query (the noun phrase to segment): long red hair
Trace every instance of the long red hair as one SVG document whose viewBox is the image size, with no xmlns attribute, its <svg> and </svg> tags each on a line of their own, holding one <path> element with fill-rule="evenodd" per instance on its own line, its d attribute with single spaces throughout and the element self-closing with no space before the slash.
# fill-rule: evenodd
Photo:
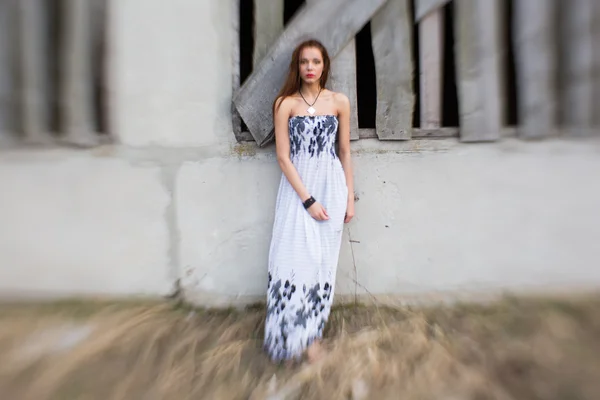
<svg viewBox="0 0 600 400">
<path fill-rule="evenodd" d="M 302 83 L 299 69 L 300 56 L 303 49 L 312 47 L 318 49 L 321 53 L 323 60 L 323 71 L 320 80 L 320 87 L 324 89 L 327 83 L 330 71 L 330 57 L 325 47 L 318 40 L 312 39 L 303 42 L 297 46 L 293 53 L 289 68 L 289 71 L 285 82 L 275 99 L 273 103 L 273 114 L 286 97 L 291 96 L 300 91 L 301 85 Z M 281 102 L 277 103 L 279 98 L 281 98 Z"/>
</svg>

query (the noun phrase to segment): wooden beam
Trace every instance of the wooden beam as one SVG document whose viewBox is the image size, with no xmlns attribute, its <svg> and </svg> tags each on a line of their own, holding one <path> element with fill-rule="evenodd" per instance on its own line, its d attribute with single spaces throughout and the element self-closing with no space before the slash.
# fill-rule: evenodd
<svg viewBox="0 0 600 400">
<path fill-rule="evenodd" d="M 257 67 L 235 95 L 233 100 L 236 107 L 259 146 L 263 146 L 272 140 L 273 134 L 272 112 L 271 105 L 286 77 L 292 52 L 297 45 L 306 39 L 315 38 L 323 43 L 332 57 L 337 56 L 347 44 L 383 5 L 387 0 L 372 0 L 367 2 L 363 0 L 330 0 L 303 6 L 292 19 L 285 30 L 270 49 L 265 58 Z"/>
<path fill-rule="evenodd" d="M 431 139 L 454 138 L 459 136 L 459 127 L 444 127 L 442 128 L 433 129 L 415 128 L 412 129 L 412 139 Z M 359 129 L 359 139 L 369 139 L 378 138 L 378 136 L 375 129 Z M 397 138 L 383 139 L 386 140 L 400 140 Z"/>
<path fill-rule="evenodd" d="M 232 59 L 232 96 L 239 89 L 241 80 L 240 73 L 240 42 L 239 38 L 240 22 L 240 0 L 230 0 L 232 20 L 232 51 L 231 55 Z M 232 123 L 232 129 L 237 142 L 250 141 L 254 140 L 248 131 L 242 131 L 242 119 L 232 101 L 231 105 Z"/>
<path fill-rule="evenodd" d="M 513 13 L 514 17 L 513 31 L 515 56 L 519 122 L 518 136 L 525 138 L 540 138 L 555 135 L 557 126 L 557 57 L 557 50 L 555 37 L 556 25 L 556 4 L 554 0 L 528 0 L 524 1 L 515 1 Z"/>
<path fill-rule="evenodd" d="M 439 8 L 433 10 L 422 18 L 418 25 L 419 31 L 419 53 L 420 61 L 419 65 L 420 69 L 419 73 L 420 77 L 420 124 L 422 128 L 437 128 L 441 126 L 442 118 L 443 63 L 444 39 L 444 17 L 445 13 L 443 8 Z"/>
<path fill-rule="evenodd" d="M 593 49 L 593 69 L 595 78 L 593 84 L 593 104 L 598 105 L 600 104 L 600 46 L 596 45 Z M 592 35 L 593 39 L 596 43 L 600 43 L 600 2 L 596 0 L 593 4 L 593 8 Z M 595 112 L 594 115 L 593 125 L 594 131 L 593 131 L 596 135 L 600 135 L 600 112 Z"/>
<path fill-rule="evenodd" d="M 592 27 L 596 0 L 575 0 L 568 2 L 562 2 L 558 4 L 560 17 L 559 24 L 559 69 L 561 73 L 560 77 L 559 94 L 560 124 L 570 136 L 587 136 L 591 131 L 594 119 L 598 109 L 598 104 L 594 103 L 593 72 L 593 62 L 596 45 L 592 33 Z"/>
<path fill-rule="evenodd" d="M 254 40 L 253 63 L 255 68 L 268 52 L 269 48 L 273 45 L 284 29 L 284 0 L 254 0 L 255 9 L 254 16 Z"/>
<path fill-rule="evenodd" d="M 16 11 L 15 0 L 0 0 L 0 135 L 12 133 L 16 132 L 13 104 L 15 96 L 14 94 L 15 90 L 14 83 L 15 79 L 14 72 L 14 55 L 16 51 L 12 38 L 14 38 L 14 16 Z"/>
<path fill-rule="evenodd" d="M 96 132 L 105 134 L 109 137 L 113 138 L 109 128 L 109 119 L 108 110 L 109 106 L 107 77 L 109 72 L 109 56 L 107 43 L 109 34 L 108 19 L 108 0 L 91 0 L 91 53 L 92 72 L 91 76 L 93 92 L 92 96 L 94 101 L 99 100 L 98 110 L 94 110 L 95 114 L 94 128 L 96 128 Z M 99 92 L 97 97 L 96 91 Z"/>
<path fill-rule="evenodd" d="M 434 139 L 451 138 L 455 138 L 459 136 L 459 127 L 442 127 L 435 129 L 413 128 L 412 133 L 412 139 L 422 139 L 429 138 Z M 359 139 L 377 139 L 379 138 L 375 129 L 363 128 L 359 128 Z M 509 128 L 503 128 L 503 136 L 509 135 L 514 131 Z M 392 137 L 384 140 L 392 141 L 401 139 Z M 250 132 L 245 131 L 244 134 L 251 138 Z"/>
<path fill-rule="evenodd" d="M 64 22 L 61 37 L 60 71 L 61 75 L 60 84 L 60 123 L 64 136 L 64 140 L 70 143 L 82 146 L 92 146 L 99 143 L 99 138 L 95 129 L 92 84 L 92 57 L 91 0 L 63 0 L 61 10 Z"/>
<path fill-rule="evenodd" d="M 451 0 L 417 0 L 415 4 L 415 22 L 419 22 L 430 13 L 441 8 L 447 4 Z"/>
<path fill-rule="evenodd" d="M 49 129 L 48 62 L 47 8 L 48 4 L 43 0 L 18 0 L 17 14 L 19 50 L 19 70 L 20 76 L 18 94 L 20 113 L 20 126 L 26 142 L 35 143 L 44 143 L 50 141 Z"/>
<path fill-rule="evenodd" d="M 330 86 L 333 91 L 344 93 L 349 99 L 351 109 L 350 120 L 350 140 L 359 140 L 358 113 L 356 71 L 356 44 L 353 37 L 348 44 L 332 61 L 330 80 L 331 80 Z"/>
<path fill-rule="evenodd" d="M 481 141 L 493 141 L 500 138 L 503 124 L 505 103 L 504 51 L 502 30 L 501 26 L 505 9 L 505 0 L 455 0 L 455 13 L 457 68 L 457 82 L 459 98 L 459 114 L 461 133 L 461 140 L 466 142 Z"/>
<path fill-rule="evenodd" d="M 376 129 L 378 137 L 384 140 L 395 139 L 406 140 L 411 138 L 415 97 L 413 91 L 413 82 L 414 66 L 412 54 L 412 17 L 408 0 L 388 0 L 384 7 L 374 16 L 371 25 L 373 54 L 375 61 L 377 93 Z"/>
<path fill-rule="evenodd" d="M 356 59 L 356 45 L 355 40 L 353 37 L 339 54 L 331 60 L 331 72 L 329 77 L 330 81 L 329 85 L 333 91 L 343 93 L 349 98 L 351 110 L 350 119 L 350 136 L 351 140 L 359 140 L 359 134 L 357 106 Z M 306 0 L 307 4 L 319 2 L 324 0 Z"/>
<path fill-rule="evenodd" d="M 232 41 L 232 96 L 239 89 L 241 80 L 240 73 L 240 42 L 239 38 L 240 22 L 240 0 L 231 0 L 232 30 L 233 34 Z M 232 130 L 237 142 L 249 141 L 253 141 L 253 139 L 249 132 L 242 130 L 242 119 L 232 101 L 231 105 L 232 123 Z"/>
</svg>

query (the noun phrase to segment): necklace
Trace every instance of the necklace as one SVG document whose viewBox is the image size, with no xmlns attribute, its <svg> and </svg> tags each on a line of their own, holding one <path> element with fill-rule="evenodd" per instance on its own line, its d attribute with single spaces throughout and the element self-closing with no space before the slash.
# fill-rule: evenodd
<svg viewBox="0 0 600 400">
<path fill-rule="evenodd" d="M 316 102 L 317 101 L 322 89 L 320 88 L 318 93 L 313 103 L 311 104 L 307 102 L 303 95 L 301 91 L 299 89 L 299 92 L 304 101 L 309 107 L 306 111 L 311 115 L 313 115 L 316 111 L 316 110 L 313 106 Z"/>
</svg>

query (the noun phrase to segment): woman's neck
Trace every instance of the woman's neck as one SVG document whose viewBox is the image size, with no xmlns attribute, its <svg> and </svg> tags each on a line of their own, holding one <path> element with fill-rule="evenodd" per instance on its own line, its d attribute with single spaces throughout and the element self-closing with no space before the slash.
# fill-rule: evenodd
<svg viewBox="0 0 600 400">
<path fill-rule="evenodd" d="M 314 82 L 316 83 L 309 83 L 311 84 L 303 83 L 302 84 L 300 90 L 302 94 L 306 97 L 307 96 L 314 98 L 318 95 L 321 90 L 320 83 L 318 82 Z"/>
</svg>

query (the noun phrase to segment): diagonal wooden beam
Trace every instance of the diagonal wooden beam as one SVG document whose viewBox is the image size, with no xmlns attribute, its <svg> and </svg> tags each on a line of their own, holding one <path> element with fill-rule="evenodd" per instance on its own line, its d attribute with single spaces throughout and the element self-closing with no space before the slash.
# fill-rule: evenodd
<svg viewBox="0 0 600 400">
<path fill-rule="evenodd" d="M 262 147 L 273 138 L 272 110 L 271 105 L 285 79 L 294 47 L 306 39 L 313 38 L 323 42 L 332 57 L 337 56 L 347 44 L 385 3 L 387 0 L 329 0 L 305 5 L 289 23 L 285 30 L 270 49 L 265 57 L 235 95 L 233 101 L 235 106 L 244 120 L 256 142 Z"/>
<path fill-rule="evenodd" d="M 389 0 L 386 4 L 374 17 L 371 24 L 373 54 L 375 62 L 377 93 L 376 131 L 380 140 L 406 140 L 411 138 L 415 98 L 413 90 L 414 63 L 412 53 L 412 36 L 413 24 L 408 0 Z"/>
</svg>

